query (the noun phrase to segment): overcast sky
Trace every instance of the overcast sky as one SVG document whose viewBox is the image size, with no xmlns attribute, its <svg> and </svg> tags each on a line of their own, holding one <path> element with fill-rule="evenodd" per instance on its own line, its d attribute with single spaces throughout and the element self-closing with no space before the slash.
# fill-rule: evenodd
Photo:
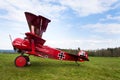
<svg viewBox="0 0 120 80">
<path fill-rule="evenodd" d="M 12 49 L 11 42 L 9 38 L 9 33 L 12 37 L 13 40 L 17 37 L 21 37 L 21 38 L 25 37 L 24 33 L 29 31 L 27 23 L 25 17 L 24 12 L 29 12 L 33 13 L 37 15 L 41 15 L 51 20 L 46 31 L 43 35 L 43 39 L 47 40 L 45 44 L 46 45 L 57 48 L 73 48 L 75 49 L 79 47 L 82 49 L 86 50 L 91 49 L 95 49 L 108 48 L 108 47 L 112 48 L 116 47 L 120 47 L 120 0 L 0 0 L 0 49 Z"/>
</svg>

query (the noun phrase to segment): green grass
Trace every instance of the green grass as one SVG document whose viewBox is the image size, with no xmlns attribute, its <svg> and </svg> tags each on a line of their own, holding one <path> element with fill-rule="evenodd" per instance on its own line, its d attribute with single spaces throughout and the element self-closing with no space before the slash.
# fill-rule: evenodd
<svg viewBox="0 0 120 80">
<path fill-rule="evenodd" d="M 31 62 L 32 65 L 30 66 L 21 68 L 15 67 L 14 62 L 14 60 L 18 54 L 0 54 L 0 80 L 120 80 L 120 57 L 90 57 L 90 61 L 88 62 L 80 63 L 79 62 L 80 66 L 77 66 L 74 62 L 62 61 L 47 59 L 40 58 L 38 57 L 30 56 Z"/>
</svg>

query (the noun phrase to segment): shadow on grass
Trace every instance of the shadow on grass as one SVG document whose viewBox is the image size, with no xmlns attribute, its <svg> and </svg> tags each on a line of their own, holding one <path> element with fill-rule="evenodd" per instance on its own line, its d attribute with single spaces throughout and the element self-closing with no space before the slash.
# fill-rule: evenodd
<svg viewBox="0 0 120 80">
<path fill-rule="evenodd" d="M 80 67 L 84 67 L 86 66 L 81 63 L 79 61 L 77 65 L 75 62 L 63 61 L 47 61 L 49 62 L 45 61 L 40 62 L 42 61 L 38 62 L 39 61 L 32 61 L 30 66 L 27 66 L 29 67 L 33 66 L 31 67 L 47 67 L 45 68 L 49 67 L 53 67 L 55 68 L 64 67 L 62 68 L 68 67 L 66 68 L 72 67 L 76 67 L 74 68 Z M 79 63 L 79 67 L 78 65 Z"/>
</svg>

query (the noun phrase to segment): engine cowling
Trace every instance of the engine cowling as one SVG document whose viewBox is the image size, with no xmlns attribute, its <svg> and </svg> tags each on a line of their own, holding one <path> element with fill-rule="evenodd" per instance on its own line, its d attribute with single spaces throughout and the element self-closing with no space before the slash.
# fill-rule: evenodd
<svg viewBox="0 0 120 80">
<path fill-rule="evenodd" d="M 25 39 L 17 38 L 12 42 L 12 44 L 15 49 L 22 50 L 31 50 L 30 43 L 28 40 L 29 39 Z"/>
</svg>

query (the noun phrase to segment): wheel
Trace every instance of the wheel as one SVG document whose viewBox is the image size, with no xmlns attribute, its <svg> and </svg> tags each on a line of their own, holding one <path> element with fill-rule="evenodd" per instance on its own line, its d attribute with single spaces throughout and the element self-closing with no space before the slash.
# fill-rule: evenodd
<svg viewBox="0 0 120 80">
<path fill-rule="evenodd" d="M 26 65 L 30 65 L 30 63 L 31 65 L 30 60 L 28 56 L 24 56 L 27 61 Z"/>
<path fill-rule="evenodd" d="M 22 67 L 26 66 L 27 62 L 26 58 L 23 56 L 18 56 L 17 58 L 16 56 L 15 63 L 16 67 Z"/>
</svg>

